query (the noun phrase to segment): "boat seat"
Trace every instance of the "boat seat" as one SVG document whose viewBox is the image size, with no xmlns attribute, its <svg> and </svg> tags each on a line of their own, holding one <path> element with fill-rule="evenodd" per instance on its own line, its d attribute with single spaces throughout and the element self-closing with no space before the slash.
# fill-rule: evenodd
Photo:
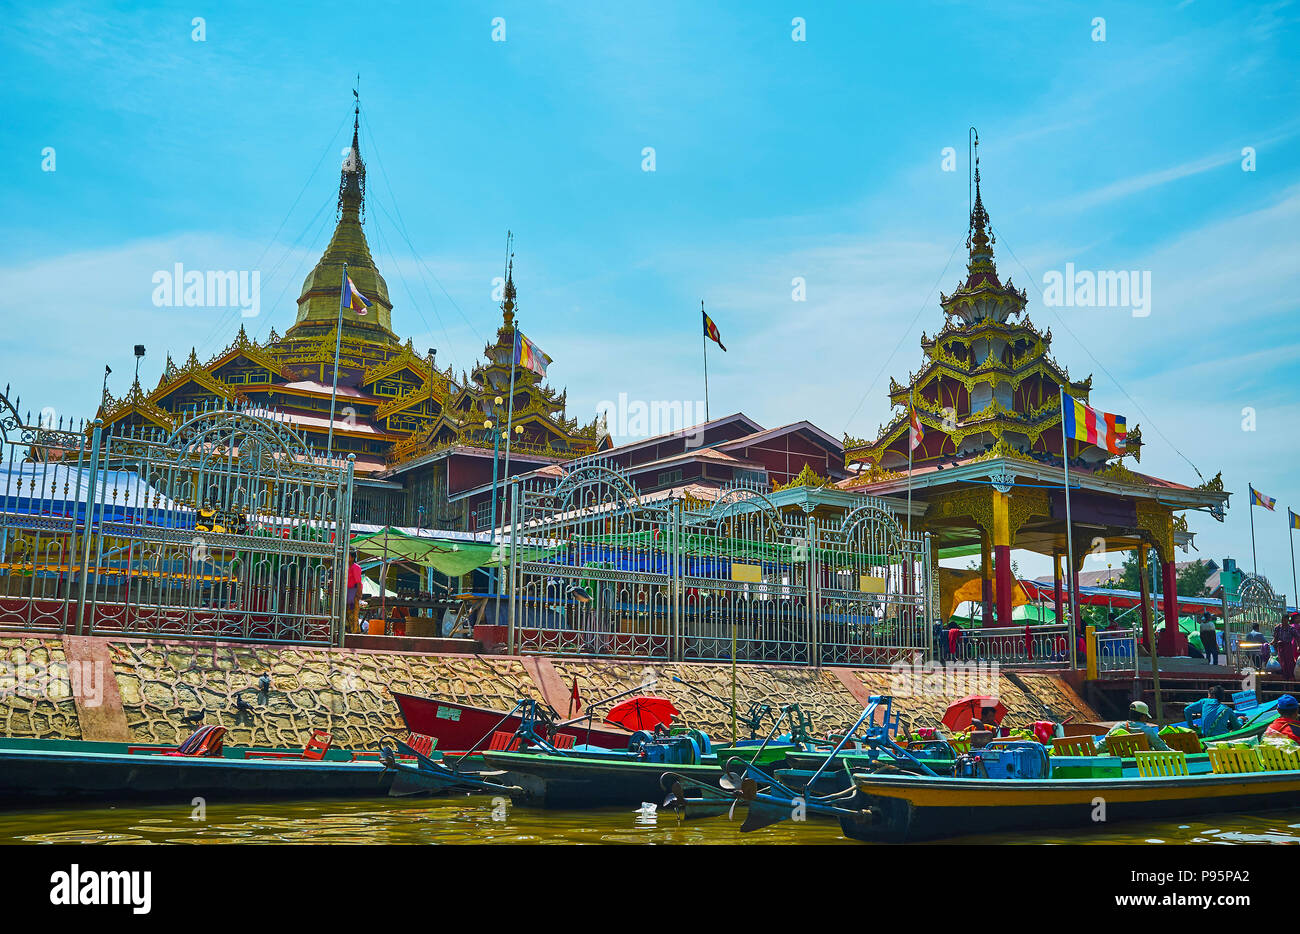
<svg viewBox="0 0 1300 934">
<path fill-rule="evenodd" d="M 1054 738 L 1052 742 L 1053 754 L 1061 756 L 1099 756 L 1099 751 L 1093 740 L 1093 736 L 1083 735 L 1070 737 Z"/>
<path fill-rule="evenodd" d="M 1147 751 L 1134 752 L 1139 777 L 1162 777 L 1188 775 L 1186 753 L 1179 751 L 1168 752 L 1164 751 Z"/>
<path fill-rule="evenodd" d="M 431 756 L 437 744 L 437 738 L 424 734 L 411 732 L 406 739 L 406 745 L 419 754 L 427 758 Z"/>
<path fill-rule="evenodd" d="M 1260 760 L 1263 770 L 1267 771 L 1300 769 L 1300 749 L 1290 749 L 1274 744 L 1261 742 L 1255 750 Z"/>
<path fill-rule="evenodd" d="M 1187 753 L 1200 753 L 1204 748 L 1199 736 L 1192 732 L 1181 732 L 1160 733 L 1161 738 L 1171 750 Z"/>
<path fill-rule="evenodd" d="M 1256 749 L 1250 747 L 1229 745 L 1212 745 L 1206 747 L 1212 767 L 1212 772 L 1220 774 L 1234 774 L 1263 771 L 1263 765 Z"/>
<path fill-rule="evenodd" d="M 506 751 L 511 752 L 519 750 L 521 745 L 520 738 L 513 733 L 504 731 L 495 731 L 487 747 L 488 751 Z"/>
<path fill-rule="evenodd" d="M 1150 741 L 1146 734 L 1141 733 L 1131 734 L 1109 734 L 1105 739 L 1106 748 L 1110 755 L 1123 758 L 1133 756 L 1137 751 L 1150 751 Z"/>
<path fill-rule="evenodd" d="M 303 759 L 317 761 L 322 760 L 332 745 L 332 734 L 324 730 L 314 729 L 302 754 Z"/>
<path fill-rule="evenodd" d="M 571 749 L 575 746 L 576 740 L 576 736 L 571 734 L 556 733 L 549 738 L 552 746 L 557 749 Z"/>
</svg>

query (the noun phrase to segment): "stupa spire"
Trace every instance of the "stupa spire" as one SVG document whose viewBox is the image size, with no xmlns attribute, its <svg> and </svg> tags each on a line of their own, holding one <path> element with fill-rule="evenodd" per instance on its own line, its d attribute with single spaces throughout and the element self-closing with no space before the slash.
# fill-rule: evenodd
<svg viewBox="0 0 1300 934">
<path fill-rule="evenodd" d="M 364 224 L 366 168 L 360 153 L 359 138 L 359 98 L 354 105 L 354 130 L 350 150 L 342 165 L 336 218 L 341 219 L 345 213 L 352 212 Z"/>
<path fill-rule="evenodd" d="M 359 136 L 359 97 L 354 104 L 354 124 L 352 140 L 341 166 L 338 194 L 338 214 L 336 227 L 321 258 L 304 282 L 298 301 L 298 311 L 294 325 L 285 336 L 303 336 L 302 326 L 310 326 L 313 331 L 332 334 L 338 314 L 344 264 L 353 283 L 373 303 L 367 314 L 350 313 L 344 316 L 345 334 L 364 334 L 367 338 L 387 343 L 397 343 L 391 329 L 391 304 L 386 283 L 375 264 L 363 230 L 365 203 L 366 167 L 360 151 Z"/>
</svg>

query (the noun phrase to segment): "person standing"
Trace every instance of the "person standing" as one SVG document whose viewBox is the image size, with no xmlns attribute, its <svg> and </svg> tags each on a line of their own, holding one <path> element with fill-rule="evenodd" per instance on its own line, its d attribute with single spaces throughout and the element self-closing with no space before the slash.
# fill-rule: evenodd
<svg viewBox="0 0 1300 934">
<path fill-rule="evenodd" d="M 1286 618 L 1275 627 L 1272 644 L 1277 655 L 1283 681 L 1294 681 L 1296 658 L 1296 632 L 1290 618 Z"/>
<path fill-rule="evenodd" d="M 941 622 L 936 620 L 934 624 L 932 634 L 934 647 L 938 656 L 938 660 L 940 664 L 945 664 L 949 659 L 947 648 L 947 634 Z"/>
<path fill-rule="evenodd" d="M 349 549 L 349 565 L 346 582 L 347 632 L 359 633 L 359 600 L 362 583 L 362 569 L 357 560 L 357 552 L 353 549 Z"/>
<path fill-rule="evenodd" d="M 1202 614 L 1200 621 L 1199 631 L 1201 639 L 1203 653 L 1208 663 L 1215 666 L 1219 665 L 1219 652 L 1217 638 L 1217 629 L 1213 615 L 1207 612 Z"/>
</svg>

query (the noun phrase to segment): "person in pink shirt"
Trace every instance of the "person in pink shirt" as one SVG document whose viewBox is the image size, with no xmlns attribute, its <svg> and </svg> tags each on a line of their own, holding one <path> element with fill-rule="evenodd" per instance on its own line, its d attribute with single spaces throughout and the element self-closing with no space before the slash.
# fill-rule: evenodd
<svg viewBox="0 0 1300 934">
<path fill-rule="evenodd" d="M 350 548 L 349 555 L 350 564 L 348 569 L 346 582 L 347 632 L 359 632 L 358 616 L 362 577 L 362 569 L 357 560 L 357 552 Z"/>
</svg>

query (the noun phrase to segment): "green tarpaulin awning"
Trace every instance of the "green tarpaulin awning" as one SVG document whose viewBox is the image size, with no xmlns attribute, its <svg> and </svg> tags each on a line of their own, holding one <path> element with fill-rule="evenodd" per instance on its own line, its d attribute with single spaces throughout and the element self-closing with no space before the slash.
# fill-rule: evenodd
<svg viewBox="0 0 1300 934">
<path fill-rule="evenodd" d="M 374 533 L 354 538 L 351 544 L 358 554 L 387 561 L 398 561 L 432 568 L 449 577 L 458 577 L 477 568 L 501 563 L 493 560 L 495 548 L 488 544 L 410 535 L 393 528 L 386 528 Z M 508 549 L 502 547 L 501 552 L 508 554 Z"/>
</svg>

